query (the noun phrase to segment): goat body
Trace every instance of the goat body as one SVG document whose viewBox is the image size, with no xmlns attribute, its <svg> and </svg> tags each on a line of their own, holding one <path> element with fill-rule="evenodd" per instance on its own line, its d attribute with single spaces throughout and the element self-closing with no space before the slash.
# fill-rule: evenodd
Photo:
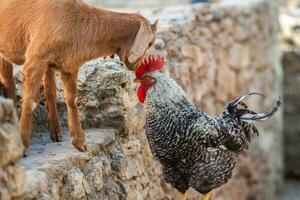
<svg viewBox="0 0 300 200">
<path fill-rule="evenodd" d="M 54 69 L 60 70 L 68 112 L 68 122 L 69 130 L 72 136 L 72 143 L 79 150 L 84 151 L 86 147 L 84 134 L 80 122 L 76 103 L 77 95 L 77 76 L 79 68 L 86 61 L 97 58 L 117 54 L 130 70 L 134 70 L 142 61 L 146 52 L 155 41 L 157 23 L 151 25 L 149 21 L 139 14 L 119 13 L 92 7 L 78 0 L 0 0 L 0 80 L 4 88 L 4 94 L 16 101 L 12 64 L 23 65 L 23 93 L 22 112 L 20 121 L 22 132 L 23 143 L 25 147 L 24 154 L 28 151 L 30 140 L 32 113 L 32 106 L 37 98 L 40 84 L 43 78 L 51 139 L 55 141 L 60 141 L 62 137 L 56 106 L 55 76 Z"/>
</svg>

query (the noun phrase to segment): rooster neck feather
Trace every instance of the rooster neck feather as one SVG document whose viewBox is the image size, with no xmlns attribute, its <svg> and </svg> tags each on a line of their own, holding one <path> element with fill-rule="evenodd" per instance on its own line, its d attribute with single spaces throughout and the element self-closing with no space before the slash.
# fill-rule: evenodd
<svg viewBox="0 0 300 200">
<path fill-rule="evenodd" d="M 172 78 L 167 75 L 160 72 L 152 72 L 147 74 L 156 79 L 156 83 L 147 91 L 147 96 L 145 102 L 145 107 L 147 111 L 150 111 L 154 109 L 159 109 L 162 105 L 171 107 L 175 103 L 183 101 L 183 102 L 187 102 L 187 104 L 189 104 L 185 93 L 177 83 Z"/>
</svg>

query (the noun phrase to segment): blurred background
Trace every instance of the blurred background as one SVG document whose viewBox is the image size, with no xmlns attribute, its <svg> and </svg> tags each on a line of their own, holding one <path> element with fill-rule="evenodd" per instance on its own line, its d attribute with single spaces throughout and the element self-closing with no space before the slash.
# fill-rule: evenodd
<svg viewBox="0 0 300 200">
<path fill-rule="evenodd" d="M 114 8 L 112 7 L 123 8 L 131 8 L 135 9 L 140 8 L 153 8 L 162 7 L 179 4 L 188 3 L 189 3 L 189 0 L 169 0 L 165 1 L 157 0 L 127 0 L 129 1 L 123 0 L 108 0 L 110 1 L 104 0 L 86 0 L 87 3 L 93 4 L 98 6 L 109 7 Z"/>
<path fill-rule="evenodd" d="M 298 193 L 294 194 L 299 200 L 300 196 L 300 156 L 300 87 L 299 89 L 300 83 L 300 0 L 281 0 L 281 5 L 280 9 L 279 20 L 281 27 L 281 35 L 283 56 L 282 57 L 282 64 L 284 72 L 284 83 L 283 87 L 284 101 L 284 129 L 283 133 L 284 137 L 284 155 L 285 173 L 286 183 L 284 193 L 289 194 L 298 191 Z"/>
</svg>

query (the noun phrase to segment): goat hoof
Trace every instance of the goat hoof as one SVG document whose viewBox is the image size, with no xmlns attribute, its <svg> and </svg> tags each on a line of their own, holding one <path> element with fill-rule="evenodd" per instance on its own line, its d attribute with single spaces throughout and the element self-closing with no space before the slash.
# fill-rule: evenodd
<svg viewBox="0 0 300 200">
<path fill-rule="evenodd" d="M 23 139 L 22 144 L 23 142 L 23 157 L 27 157 L 29 150 L 30 144 L 29 140 L 27 140 L 23 138 L 21 139 Z"/>
<path fill-rule="evenodd" d="M 75 141 L 73 139 L 72 143 L 75 148 L 82 152 L 85 152 L 87 150 L 87 146 L 85 142 L 81 142 Z"/>
<path fill-rule="evenodd" d="M 28 147 L 24 147 L 23 152 L 23 157 L 27 157 L 29 149 Z"/>
<path fill-rule="evenodd" d="M 60 128 L 56 128 L 52 131 L 49 132 L 51 132 L 50 137 L 53 142 L 61 142 L 63 138 L 63 134 Z"/>
</svg>

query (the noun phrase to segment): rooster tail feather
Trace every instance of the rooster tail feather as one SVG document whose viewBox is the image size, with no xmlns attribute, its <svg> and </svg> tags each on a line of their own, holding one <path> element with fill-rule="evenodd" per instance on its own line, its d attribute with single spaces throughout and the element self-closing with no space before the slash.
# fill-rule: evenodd
<svg viewBox="0 0 300 200">
<path fill-rule="evenodd" d="M 236 98 L 228 103 L 226 107 L 224 108 L 230 111 L 232 109 L 236 108 L 237 105 L 240 105 L 244 107 L 245 108 L 247 108 L 247 105 L 243 102 L 242 101 L 248 97 L 252 96 L 253 95 L 258 95 L 264 97 L 264 95 L 260 93 L 251 93 L 244 95 Z"/>
<path fill-rule="evenodd" d="M 245 99 L 253 95 L 258 95 L 264 97 L 261 93 L 250 93 L 243 96 L 238 97 L 233 100 L 227 104 L 223 113 L 218 118 L 222 128 L 228 132 L 226 132 L 227 138 L 225 144 L 226 147 L 234 151 L 238 152 L 246 149 L 251 141 L 252 137 L 259 135 L 258 131 L 253 122 L 258 121 L 264 120 L 268 119 L 274 115 L 279 108 L 281 101 L 279 97 L 272 108 L 268 112 L 262 113 L 258 113 L 251 110 L 248 107 L 243 101 Z"/>
<path fill-rule="evenodd" d="M 245 122 L 250 122 L 266 120 L 273 116 L 278 110 L 281 104 L 281 101 L 280 96 L 276 101 L 272 108 L 267 112 L 263 113 L 246 113 L 241 116 L 240 119 Z"/>
<path fill-rule="evenodd" d="M 229 102 L 225 108 L 225 112 L 229 112 L 228 113 L 242 121 L 252 123 L 250 122 L 266 120 L 273 116 L 277 111 L 279 108 L 281 104 L 281 98 L 279 97 L 276 101 L 272 108 L 268 112 L 262 113 L 257 113 L 248 109 L 248 106 L 242 101 L 245 99 L 253 95 L 258 95 L 264 97 L 264 95 L 259 93 L 250 93 L 236 98 L 230 102 Z M 239 109 L 238 106 L 242 106 Z"/>
</svg>

